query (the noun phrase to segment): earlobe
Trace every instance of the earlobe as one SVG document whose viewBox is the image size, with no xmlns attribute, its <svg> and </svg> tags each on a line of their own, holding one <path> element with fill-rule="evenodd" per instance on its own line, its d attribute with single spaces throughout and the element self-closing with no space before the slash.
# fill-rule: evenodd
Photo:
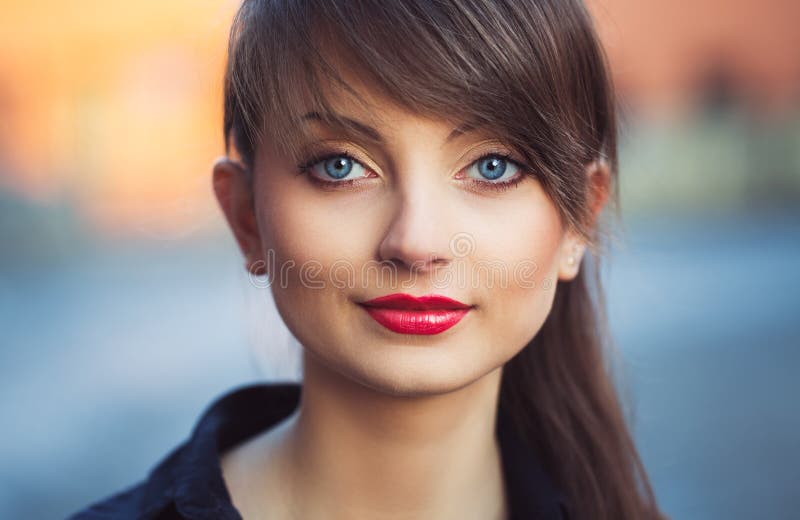
<svg viewBox="0 0 800 520">
<path fill-rule="evenodd" d="M 565 241 L 561 251 L 559 264 L 558 279 L 564 281 L 570 281 L 576 277 L 579 271 L 581 262 L 585 247 L 580 241 L 570 235 Z"/>
<path fill-rule="evenodd" d="M 254 209 L 252 189 L 244 166 L 226 157 L 221 157 L 215 161 L 212 171 L 212 180 L 214 192 L 221 209 L 239 247 L 245 257 L 245 267 L 253 274 L 262 274 L 263 266 L 261 240 Z"/>
</svg>

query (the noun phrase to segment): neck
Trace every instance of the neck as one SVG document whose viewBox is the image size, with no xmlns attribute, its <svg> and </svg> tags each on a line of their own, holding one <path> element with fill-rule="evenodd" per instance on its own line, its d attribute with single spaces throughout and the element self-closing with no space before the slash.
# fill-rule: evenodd
<svg viewBox="0 0 800 520">
<path fill-rule="evenodd" d="M 505 512 L 501 461 L 494 429 L 501 372 L 500 367 L 467 386 L 444 394 L 409 397 L 383 393 L 348 379 L 326 368 L 310 355 L 305 354 L 302 396 L 295 423 L 290 427 L 288 455 L 293 473 L 291 480 L 294 496 L 303 497 L 303 508 L 308 508 L 306 518 L 329 517 L 334 510 L 344 518 L 425 518 L 502 518 Z"/>
</svg>

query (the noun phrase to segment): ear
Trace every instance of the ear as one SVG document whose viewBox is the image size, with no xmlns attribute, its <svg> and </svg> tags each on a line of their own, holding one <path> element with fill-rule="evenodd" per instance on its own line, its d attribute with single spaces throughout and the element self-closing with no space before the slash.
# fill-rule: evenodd
<svg viewBox="0 0 800 520">
<path fill-rule="evenodd" d="M 214 162 L 212 173 L 212 178 L 214 193 L 237 242 L 245 258 L 245 267 L 250 273 L 259 275 L 266 273 L 260 234 L 258 228 L 253 201 L 252 189 L 244 166 L 226 157 L 221 157 Z"/>
<path fill-rule="evenodd" d="M 611 186 L 611 174 L 608 164 L 603 160 L 597 160 L 588 164 L 585 169 L 588 189 L 587 202 L 589 209 L 589 228 L 593 230 L 597 223 L 597 218 L 609 198 Z M 570 281 L 577 276 L 587 245 L 583 239 L 575 232 L 571 230 L 564 235 L 559 252 L 559 261 L 558 280 Z"/>
</svg>

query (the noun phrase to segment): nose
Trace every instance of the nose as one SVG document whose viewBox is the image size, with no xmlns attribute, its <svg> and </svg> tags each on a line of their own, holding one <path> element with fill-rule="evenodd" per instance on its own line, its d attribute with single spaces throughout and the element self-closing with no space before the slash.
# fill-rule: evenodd
<svg viewBox="0 0 800 520">
<path fill-rule="evenodd" d="M 398 196 L 396 207 L 379 249 L 379 255 L 382 261 L 389 261 L 403 266 L 409 270 L 418 273 L 428 273 L 436 267 L 449 264 L 452 260 L 449 248 L 449 241 L 445 234 L 447 226 L 443 219 L 444 207 L 441 197 L 437 196 L 429 185 L 428 189 L 418 189 L 415 193 Z"/>
</svg>

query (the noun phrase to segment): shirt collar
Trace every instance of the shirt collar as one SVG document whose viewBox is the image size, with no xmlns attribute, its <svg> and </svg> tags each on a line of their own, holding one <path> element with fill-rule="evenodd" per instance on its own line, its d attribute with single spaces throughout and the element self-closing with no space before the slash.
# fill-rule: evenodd
<svg viewBox="0 0 800 520">
<path fill-rule="evenodd" d="M 144 519 L 157 519 L 163 511 L 173 508 L 185 518 L 200 520 L 241 520 L 241 516 L 233 505 L 222 475 L 219 455 L 246 439 L 280 422 L 295 410 L 300 400 L 301 385 L 297 383 L 262 383 L 240 387 L 220 397 L 206 409 L 196 424 L 189 439 L 175 449 L 153 469 L 146 483 L 142 506 Z M 554 485 L 532 452 L 528 449 L 512 426 L 511 419 L 501 406 L 498 410 L 497 431 L 510 510 L 510 520 L 563 520 L 567 518 L 565 497 Z"/>
</svg>

